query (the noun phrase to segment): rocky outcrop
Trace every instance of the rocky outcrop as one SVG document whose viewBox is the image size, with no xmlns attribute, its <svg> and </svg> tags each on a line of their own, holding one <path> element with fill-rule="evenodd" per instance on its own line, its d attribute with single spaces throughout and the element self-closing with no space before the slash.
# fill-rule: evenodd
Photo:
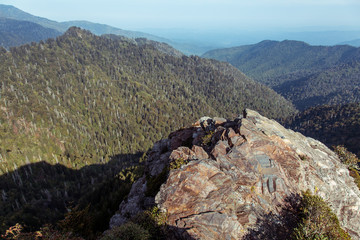
<svg viewBox="0 0 360 240">
<path fill-rule="evenodd" d="M 155 204 L 167 214 L 167 223 L 173 230 L 173 238 L 212 239 L 259 239 L 251 235 L 259 227 L 259 221 L 268 214 L 275 216 L 281 214 L 282 208 L 290 197 L 305 191 L 309 190 L 325 199 L 338 217 L 343 228 L 355 239 L 360 239 L 360 192 L 345 166 L 341 164 L 336 154 L 320 142 L 284 128 L 276 122 L 268 119 L 251 110 L 246 110 L 242 116 L 232 121 L 218 118 L 214 119 L 204 118 L 189 128 L 185 128 L 170 134 L 169 138 L 156 143 L 148 154 L 145 176 L 135 183 L 127 200 L 121 203 L 119 211 L 112 219 L 110 225 L 114 226 L 124 223 L 126 219 L 149 206 Z M 154 198 L 148 194 L 148 180 L 159 176 L 172 163 L 180 160 L 185 163 L 180 168 L 168 170 L 166 178 Z"/>
</svg>

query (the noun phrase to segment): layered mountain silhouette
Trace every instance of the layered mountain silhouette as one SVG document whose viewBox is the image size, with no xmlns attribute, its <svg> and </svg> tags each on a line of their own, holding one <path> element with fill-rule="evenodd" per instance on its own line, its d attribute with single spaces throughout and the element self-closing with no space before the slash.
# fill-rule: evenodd
<svg viewBox="0 0 360 240">
<path fill-rule="evenodd" d="M 76 26 L 88 30 L 97 35 L 110 34 L 122 36 L 133 39 L 140 38 L 144 38 L 155 41 L 167 43 L 186 54 L 201 54 L 208 50 L 211 47 L 199 46 L 198 44 L 184 43 L 171 40 L 150 34 L 138 31 L 133 31 L 121 29 L 108 25 L 99 23 L 95 23 L 88 21 L 73 21 L 59 22 L 36 16 L 23 11 L 13 6 L 9 5 L 0 4 L 0 18 L 6 18 L 7 21 L 14 20 L 23 21 L 18 23 L 18 28 L 39 28 L 39 26 L 33 25 L 29 26 L 27 22 L 31 22 L 39 25 L 47 29 L 51 29 L 54 31 L 62 33 L 66 32 L 69 27 Z M 6 41 L 2 46 L 6 47 L 9 46 L 18 46 L 25 43 L 29 43 L 38 40 L 33 38 L 33 32 L 21 32 L 22 39 L 27 41 L 14 41 L 10 32 L 5 32 L 1 32 L 4 34 L 4 40 L 11 40 L 10 42 Z M 55 35 L 51 32 L 48 33 L 45 31 L 37 37 L 41 40 L 45 40 L 60 35 L 60 34 Z M 6 28 L 12 28 L 11 24 L 7 22 Z"/>
<path fill-rule="evenodd" d="M 94 23 L 87 21 L 77 21 L 59 22 L 36 16 L 23 11 L 13 6 L 9 5 L 0 4 L 0 17 L 22 21 L 26 21 L 35 23 L 47 28 L 53 29 L 59 32 L 64 33 L 69 28 L 73 26 L 77 26 L 90 31 L 95 34 L 99 35 L 106 34 L 115 34 L 120 35 L 131 38 L 147 38 L 153 40 L 160 41 L 165 39 L 154 36 L 150 34 L 140 32 L 123 30 L 118 28 L 113 27 L 105 24 Z"/>
<path fill-rule="evenodd" d="M 305 109 L 312 106 L 327 104 L 342 104 L 360 101 L 359 89 L 360 85 L 359 77 L 360 55 L 360 49 L 346 45 L 333 46 L 329 47 L 325 46 L 312 46 L 302 42 L 285 40 L 281 42 L 273 41 L 264 41 L 257 44 L 210 51 L 202 56 L 206 57 L 229 62 L 254 79 L 271 87 L 289 100 L 293 102 L 298 109 Z"/>
<path fill-rule="evenodd" d="M 21 21 L 5 18 L 0 18 L 0 46 L 8 49 L 10 47 L 17 46 L 32 42 L 38 42 L 50 38 L 54 38 L 62 34 L 62 33 L 53 29 L 47 28 L 35 23 L 27 21 Z"/>
<path fill-rule="evenodd" d="M 311 45 L 296 41 L 264 41 L 256 44 L 207 52 L 204 57 L 188 56 L 170 46 L 171 41 L 139 32 L 126 31 L 106 25 L 84 21 L 58 22 L 34 16 L 11 6 L 0 5 L 0 214 L 0 232 L 20 222 L 26 230 L 35 231 L 48 223 L 89 239 L 94 239 L 110 225 L 116 228 L 128 221 L 142 231 L 147 218 L 141 212 L 153 206 L 159 207 L 150 213 L 160 218 L 163 211 L 170 213 L 157 231 L 170 230 L 169 236 L 186 239 L 218 239 L 225 238 L 264 239 L 289 237 L 298 215 L 286 212 L 293 202 L 299 203 L 301 191 L 309 190 L 330 200 L 332 209 L 340 219 L 340 223 L 355 239 L 359 238 L 357 214 L 351 211 L 351 206 L 359 207 L 359 192 L 345 167 L 334 153 L 318 141 L 286 129 L 269 118 L 280 120 L 288 127 L 324 142 L 327 146 L 342 145 L 359 155 L 360 109 L 360 48 L 345 45 L 328 47 Z M 221 116 L 225 118 L 204 118 L 187 128 L 194 121 L 202 116 Z M 81 219 L 71 220 L 71 214 L 79 214 Z M 352 168 L 352 176 L 356 178 L 357 170 Z"/>
</svg>

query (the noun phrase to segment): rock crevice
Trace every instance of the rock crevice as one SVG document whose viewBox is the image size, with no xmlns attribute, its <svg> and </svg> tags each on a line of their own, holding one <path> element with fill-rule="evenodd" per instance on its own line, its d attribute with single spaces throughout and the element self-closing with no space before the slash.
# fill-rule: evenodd
<svg viewBox="0 0 360 240">
<path fill-rule="evenodd" d="M 127 200 L 121 203 L 119 211 L 112 219 L 110 224 L 114 226 L 124 223 L 128 217 L 145 209 L 150 203 L 155 204 L 166 213 L 168 226 L 181 229 L 194 239 L 247 239 L 257 227 L 257 223 L 265 214 L 280 214 L 281 208 L 290 196 L 297 196 L 303 191 L 309 190 L 326 200 L 338 217 L 343 228 L 355 239 L 360 239 L 360 192 L 345 166 L 341 164 L 337 156 L 322 143 L 285 128 L 276 122 L 268 119 L 251 110 L 246 110 L 243 115 L 233 121 L 220 118 L 202 118 L 190 128 L 185 128 L 170 134 L 168 139 L 157 142 L 148 154 L 145 173 L 148 178 L 157 176 L 174 161 L 186 160 L 185 164 L 176 169 L 168 170 L 166 179 L 154 199 L 145 195 L 147 185 L 145 176 L 135 183 Z"/>
</svg>

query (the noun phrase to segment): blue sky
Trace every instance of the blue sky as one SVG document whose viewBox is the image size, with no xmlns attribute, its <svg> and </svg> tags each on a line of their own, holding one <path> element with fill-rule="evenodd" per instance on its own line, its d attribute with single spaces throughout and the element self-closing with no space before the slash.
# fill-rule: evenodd
<svg viewBox="0 0 360 240">
<path fill-rule="evenodd" d="M 129 30 L 150 28 L 215 29 L 240 29 L 244 30 L 285 29 L 306 29 L 310 27 L 322 27 L 332 29 L 338 29 L 349 27 L 360 29 L 360 0 L 233 0 L 129 0 L 104 0 L 100 1 L 82 0 L 15 0 L 11 1 L 3 0 L 0 3 L 14 6 L 32 14 L 58 21 L 77 20 L 87 20 L 102 23 Z"/>
</svg>

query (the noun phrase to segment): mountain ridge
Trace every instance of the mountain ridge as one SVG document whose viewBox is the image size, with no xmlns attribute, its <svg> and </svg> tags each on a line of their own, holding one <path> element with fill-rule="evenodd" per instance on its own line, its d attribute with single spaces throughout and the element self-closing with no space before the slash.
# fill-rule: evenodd
<svg viewBox="0 0 360 240">
<path fill-rule="evenodd" d="M 27 178 L 27 187 L 21 192 L 17 191 L 17 185 L 12 183 L 5 192 L 7 197 L 0 210 L 8 220 L 17 216 L 20 222 L 25 222 L 30 226 L 33 220 L 30 214 L 22 214 L 26 209 L 27 204 L 39 202 L 52 205 L 55 198 L 48 198 L 48 194 L 34 194 L 39 191 L 35 177 L 26 166 L 43 161 L 53 165 L 60 164 L 76 171 L 92 164 L 106 164 L 112 159 L 119 165 L 113 171 L 120 171 L 123 159 L 115 156 L 135 155 L 147 150 L 153 143 L 177 128 L 187 125 L 189 120 L 204 115 L 221 115 L 231 117 L 246 106 L 254 108 L 269 116 L 280 118 L 296 112 L 292 104 L 270 89 L 254 81 L 229 64 L 197 57 L 175 56 L 160 51 L 151 43 L 108 38 L 95 35 L 90 32 L 74 27 L 58 38 L 12 48 L 8 51 L 0 51 L 0 74 L 2 78 L 0 94 L 0 149 L 1 159 L 0 170 L 9 182 L 14 177 L 17 183 Z M 89 183 L 100 184 L 104 179 L 103 173 L 96 172 L 88 177 L 84 176 L 79 186 L 69 181 L 71 187 L 59 188 L 52 185 L 57 179 L 42 179 L 44 188 L 50 195 L 65 200 L 59 203 L 58 209 L 66 209 L 64 205 L 67 201 L 77 202 L 77 188 L 86 189 Z M 45 208 L 40 210 L 49 217 L 58 218 L 64 213 Z M 19 205 L 13 206 L 15 199 Z M 44 223 L 40 218 L 36 222 Z M 4 224 L 3 228 L 10 225 Z"/>
<path fill-rule="evenodd" d="M 8 48 L 21 45 L 32 42 L 38 42 L 45 39 L 50 38 L 54 38 L 62 34 L 54 29 L 46 28 L 38 24 L 32 22 L 24 21 L 20 21 L 12 19 L 0 17 L 0 46 L 8 49 Z"/>
<path fill-rule="evenodd" d="M 265 40 L 255 44 L 248 45 L 232 48 L 223 49 L 216 50 L 212 50 L 204 54 L 203 57 L 226 61 L 230 63 L 255 79 L 270 86 L 275 86 L 280 84 L 276 82 L 267 82 L 266 78 L 275 78 L 285 74 L 289 74 L 300 70 L 325 69 L 341 63 L 348 63 L 354 61 L 359 61 L 359 55 L 360 49 L 355 47 L 343 45 L 337 46 L 313 46 L 304 42 L 291 40 L 277 41 Z M 261 65 L 254 69 L 250 68 L 256 65 L 250 61 L 256 62 Z M 284 70 L 280 69 L 284 66 L 279 66 L 281 63 L 288 68 Z M 280 68 L 279 71 L 275 69 Z"/>
<path fill-rule="evenodd" d="M 345 45 L 333 46 L 312 46 L 304 42 L 287 40 L 279 42 L 266 40 L 256 44 L 249 45 L 232 48 L 216 50 L 211 51 L 203 55 L 204 57 L 217 59 L 221 61 L 225 61 L 230 63 L 257 81 L 267 85 L 292 102 L 300 111 L 313 106 L 325 104 L 342 104 L 360 101 L 359 89 L 360 48 Z"/>
<path fill-rule="evenodd" d="M 144 174 L 134 183 L 127 199 L 122 200 L 117 213 L 111 218 L 109 236 L 119 237 L 127 233 L 120 229 L 130 223 L 135 224 L 147 229 L 137 217 L 150 206 L 154 206 L 152 211 L 157 215 L 166 239 L 267 239 L 293 239 L 293 231 L 300 231 L 298 226 L 306 228 L 304 221 L 315 223 L 314 229 L 304 232 L 305 236 L 325 236 L 331 239 L 349 239 L 349 235 L 354 239 L 360 239 L 358 212 L 351 209 L 360 207 L 360 191 L 350 176 L 347 167 L 341 163 L 337 155 L 320 142 L 296 132 L 286 129 L 273 120 L 267 119 L 254 111 L 246 109 L 243 114 L 232 120 L 204 117 L 190 127 L 184 128 L 170 134 L 168 138 L 155 143 L 152 149 L 147 152 Z M 314 194 L 316 199 L 324 198 L 348 235 L 342 229 L 338 234 L 330 230 L 329 217 L 319 217 L 322 213 L 318 212 L 310 213 L 317 207 L 313 205 L 306 220 L 297 219 L 296 205 L 300 198 L 300 191 L 306 194 Z M 318 226 L 327 225 L 326 230 Z"/>
<path fill-rule="evenodd" d="M 0 17 L 4 17 L 16 20 L 33 22 L 43 26 L 47 28 L 55 29 L 57 31 L 64 33 L 71 27 L 74 26 L 82 28 L 90 31 L 97 35 L 110 34 L 114 34 L 127 37 L 132 39 L 139 38 L 146 38 L 153 41 L 164 42 L 189 55 L 195 53 L 197 55 L 198 51 L 196 46 L 181 43 L 147 33 L 136 31 L 125 30 L 105 24 L 98 23 L 94 23 L 89 21 L 82 20 L 72 21 L 59 22 L 40 17 L 35 16 L 31 14 L 25 12 L 11 5 L 0 4 Z M 53 36 L 49 36 L 41 40 L 45 40 L 48 38 Z"/>
<path fill-rule="evenodd" d="M 333 147 L 339 145 L 343 145 L 350 151 L 360 156 L 360 147 L 357 145 L 360 140 L 360 121 L 359 123 L 360 115 L 360 103 L 350 103 L 352 104 L 338 105 L 327 105 L 310 108 L 293 116 L 290 117 L 283 122 L 285 126 L 294 130 L 294 131 L 298 131 L 307 136 L 317 139 L 325 144 L 329 147 Z"/>
</svg>

